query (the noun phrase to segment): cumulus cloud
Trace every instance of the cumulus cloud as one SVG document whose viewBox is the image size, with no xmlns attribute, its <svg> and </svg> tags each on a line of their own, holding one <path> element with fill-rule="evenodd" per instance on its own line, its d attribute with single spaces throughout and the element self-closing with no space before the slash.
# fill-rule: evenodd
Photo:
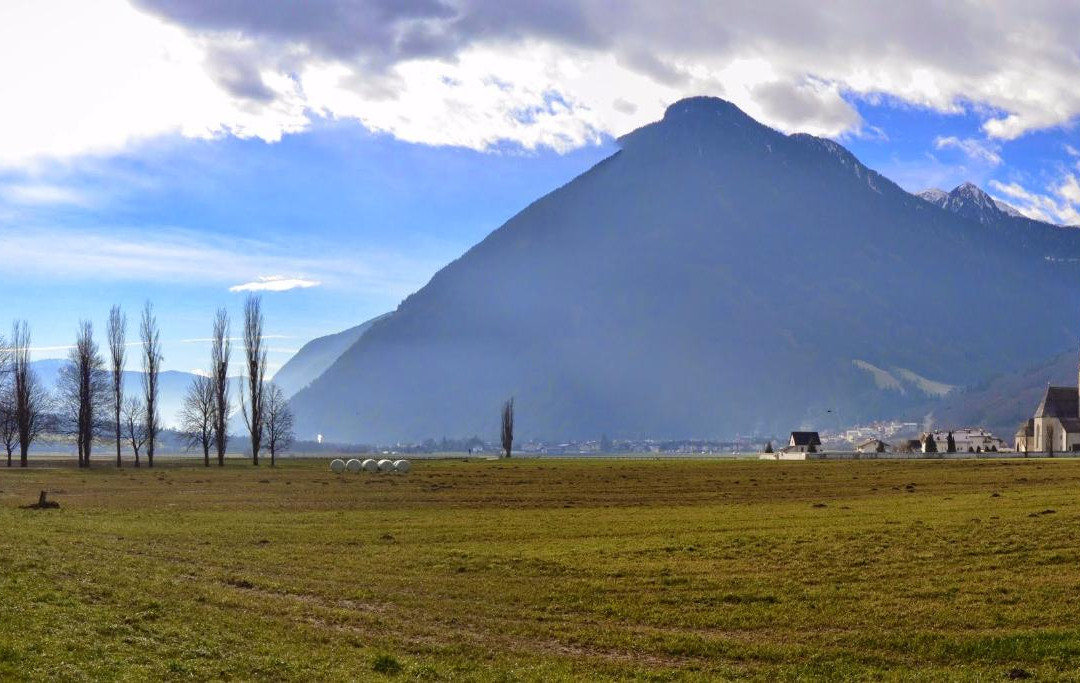
<svg viewBox="0 0 1080 683">
<path fill-rule="evenodd" d="M 1016 182 L 1005 183 L 994 180 L 990 181 L 991 189 L 1005 196 L 1012 205 L 1029 217 L 1049 222 L 1080 226 L 1080 182 L 1074 174 L 1066 173 L 1058 183 L 1052 186 L 1050 191 L 1042 193 L 1030 190 Z"/>
<path fill-rule="evenodd" d="M 261 276 L 254 281 L 234 285 L 229 287 L 229 292 L 278 292 L 316 287 L 322 283 L 314 280 L 303 278 L 276 276 Z"/>
<path fill-rule="evenodd" d="M 964 4 L 916 0 L 888 5 L 839 0 L 824 11 L 817 0 L 759 4 L 689 0 L 674 5 L 646 0 L 564 0 L 514 3 L 507 0 L 362 0 L 316 4 L 271 0 L 153 0 L 84 2 L 66 0 L 44 13 L 37 2 L 4 3 L 0 9 L 0 100 L 19 103 L 0 110 L 0 164 L 24 164 L 35 158 L 115 151 L 134 141 L 162 135 L 255 137 L 271 141 L 307 127 L 318 117 L 345 118 L 408 141 L 488 150 L 503 143 L 568 150 L 658 119 L 667 104 L 692 93 L 724 96 L 776 128 L 834 136 L 861 132 L 863 125 L 849 100 L 882 95 L 943 112 L 974 111 L 988 137 L 1006 139 L 1070 121 L 1080 110 L 1074 37 L 1080 32 L 1080 6 L 1056 2 Z"/>
<path fill-rule="evenodd" d="M 970 159 L 993 166 L 998 166 L 1003 162 L 997 150 L 997 146 L 990 143 L 972 138 L 961 139 L 954 136 L 939 136 L 934 141 L 935 149 L 954 149 L 960 151 Z"/>
</svg>

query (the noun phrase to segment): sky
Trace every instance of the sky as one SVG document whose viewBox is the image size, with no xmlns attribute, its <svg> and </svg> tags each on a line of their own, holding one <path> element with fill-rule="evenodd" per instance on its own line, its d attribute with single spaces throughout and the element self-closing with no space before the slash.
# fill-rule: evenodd
<svg viewBox="0 0 1080 683">
<path fill-rule="evenodd" d="M 661 117 L 667 105 L 693 94 L 724 97 L 773 128 L 835 138 L 868 165 L 912 191 L 971 182 L 1039 220 L 1080 226 L 1080 4 L 1059 2 L 744 2 L 623 0 L 332 0 L 304 3 L 281 0 L 4 0 L 0 9 L 0 327 L 17 318 L 29 321 L 37 358 L 63 356 L 82 318 L 102 329 L 111 304 L 128 311 L 132 339 L 139 309 L 149 299 L 161 324 L 166 369 L 204 370 L 213 313 L 222 306 L 238 319 L 246 295 L 261 295 L 274 370 L 309 339 L 352 326 L 389 310 L 520 209 L 618 150 L 617 137 Z"/>
</svg>

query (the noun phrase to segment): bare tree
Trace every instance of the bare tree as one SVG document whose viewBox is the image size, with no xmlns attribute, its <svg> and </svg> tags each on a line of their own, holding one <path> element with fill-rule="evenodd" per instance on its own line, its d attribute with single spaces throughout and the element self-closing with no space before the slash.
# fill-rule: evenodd
<svg viewBox="0 0 1080 683">
<path fill-rule="evenodd" d="M 502 409 L 501 430 L 501 444 L 507 458 L 511 457 L 514 434 L 514 399 L 512 398 L 505 402 Z"/>
<path fill-rule="evenodd" d="M 14 449 L 18 443 L 18 434 L 14 402 L 13 390 L 14 386 L 10 364 L 11 351 L 8 347 L 5 339 L 0 334 L 0 438 L 6 450 L 8 467 L 12 467 L 12 457 Z"/>
<path fill-rule="evenodd" d="M 248 393 L 246 402 L 241 391 L 241 409 L 249 432 L 254 466 L 259 464 L 259 454 L 264 434 L 265 408 L 264 404 L 265 374 L 268 355 L 263 347 L 263 317 L 261 309 L 261 300 L 258 296 L 250 295 L 245 303 L 244 320 L 244 338 L 247 387 Z"/>
<path fill-rule="evenodd" d="M 265 428 L 266 444 L 269 450 L 271 458 L 271 467 L 275 466 L 277 452 L 289 450 L 294 440 L 294 418 L 286 397 L 284 393 L 278 385 L 271 382 L 266 386 L 265 409 Z"/>
<path fill-rule="evenodd" d="M 109 405 L 108 380 L 104 362 L 93 339 L 92 323 L 84 320 L 80 325 L 75 345 L 70 351 L 68 363 L 61 369 L 60 386 L 62 400 L 71 431 L 76 437 L 80 467 L 89 467 L 93 441 L 101 431 L 103 418 Z"/>
<path fill-rule="evenodd" d="M 211 355 L 211 369 L 214 397 L 214 436 L 219 466 L 224 466 L 224 462 L 228 439 L 228 422 L 231 412 L 228 376 L 231 348 L 229 337 L 229 318 L 226 310 L 222 308 L 217 311 L 213 331 Z"/>
<path fill-rule="evenodd" d="M 116 448 L 116 465 L 119 469 L 122 465 L 122 421 L 121 417 L 123 398 L 123 383 L 126 360 L 126 339 L 127 317 L 122 312 L 119 306 L 113 306 L 110 311 L 107 328 L 110 353 L 112 384 L 112 404 L 114 421 Z"/>
<path fill-rule="evenodd" d="M 145 413 L 142 403 L 136 396 L 130 396 L 123 401 L 122 418 L 125 437 L 132 448 L 136 468 L 140 467 L 140 450 L 146 442 L 147 437 Z"/>
<path fill-rule="evenodd" d="M 186 448 L 202 448 L 205 466 L 210 467 L 210 450 L 214 440 L 214 431 L 216 422 L 215 397 L 215 389 L 213 379 L 203 376 L 195 376 L 184 398 L 180 415 L 180 430 Z"/>
<path fill-rule="evenodd" d="M 158 409 L 159 379 L 160 366 L 163 359 L 161 352 L 160 335 L 152 304 L 147 300 L 143 310 L 140 329 L 142 347 L 144 403 L 144 411 L 146 434 L 146 450 L 148 467 L 153 467 L 153 459 L 157 437 L 161 429 Z"/>
<path fill-rule="evenodd" d="M 12 467 L 14 449 L 18 448 L 19 440 L 18 423 L 16 417 L 14 401 L 13 383 L 4 380 L 0 380 L 0 406 L 0 439 L 6 452 L 8 468 Z"/>
<path fill-rule="evenodd" d="M 30 446 L 45 428 L 46 412 L 51 408 L 51 397 L 39 380 L 30 363 L 30 345 L 31 337 L 28 324 L 24 321 L 16 321 L 13 325 L 12 337 L 10 341 L 11 387 L 11 396 L 18 435 L 20 454 L 20 467 L 28 467 L 28 455 Z"/>
</svg>

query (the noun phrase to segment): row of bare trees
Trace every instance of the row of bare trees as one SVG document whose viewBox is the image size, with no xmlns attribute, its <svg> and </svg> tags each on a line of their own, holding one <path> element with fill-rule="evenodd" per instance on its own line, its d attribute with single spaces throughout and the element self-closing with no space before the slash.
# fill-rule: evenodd
<svg viewBox="0 0 1080 683">
<path fill-rule="evenodd" d="M 143 308 L 139 328 L 142 386 L 136 395 L 125 394 L 124 380 L 127 357 L 127 317 L 117 305 L 111 308 L 107 324 L 108 358 L 103 357 L 94 338 L 92 322 L 82 321 L 66 364 L 62 367 L 55 397 L 44 389 L 30 365 L 30 333 L 26 322 L 15 322 L 10 342 L 0 337 L 0 435 L 11 467 L 13 450 L 18 446 L 21 466 L 26 466 L 29 446 L 46 429 L 74 436 L 80 467 L 89 467 L 93 444 L 108 436 L 116 441 L 116 467 L 122 467 L 124 442 L 133 450 L 135 467 L 141 466 L 140 453 L 145 452 L 147 465 L 152 468 L 162 429 L 159 398 L 162 356 L 159 326 L 152 306 L 148 301 Z M 266 382 L 267 357 L 263 342 L 263 318 L 260 299 L 253 295 L 246 301 L 244 315 L 245 380 L 240 380 L 240 407 L 249 433 L 253 464 L 258 465 L 260 450 L 267 448 L 273 467 L 277 454 L 289 448 L 293 440 L 293 417 L 284 394 L 278 386 Z M 185 396 L 180 416 L 180 430 L 186 446 L 202 450 L 205 466 L 210 466 L 211 450 L 216 451 L 218 466 L 224 465 L 232 407 L 229 384 L 230 344 L 228 311 L 219 308 L 214 321 L 209 374 L 195 377 Z"/>
</svg>

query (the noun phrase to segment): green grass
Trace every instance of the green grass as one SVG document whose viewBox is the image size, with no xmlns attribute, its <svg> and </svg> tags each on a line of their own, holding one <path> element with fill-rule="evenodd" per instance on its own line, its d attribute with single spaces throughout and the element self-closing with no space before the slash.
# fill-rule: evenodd
<svg viewBox="0 0 1080 683">
<path fill-rule="evenodd" d="M 171 464 L 151 469 L 0 468 L 0 679 L 475 680 L 641 679 L 646 680 L 1002 680 L 1016 667 L 1043 680 L 1075 680 L 1080 661 L 1080 460 L 773 462 L 529 461 L 415 462 L 409 476 L 332 475 L 324 462 L 286 461 L 273 470 L 232 463 L 223 469 Z M 63 506 L 59 511 L 21 510 L 44 488 Z"/>
</svg>

